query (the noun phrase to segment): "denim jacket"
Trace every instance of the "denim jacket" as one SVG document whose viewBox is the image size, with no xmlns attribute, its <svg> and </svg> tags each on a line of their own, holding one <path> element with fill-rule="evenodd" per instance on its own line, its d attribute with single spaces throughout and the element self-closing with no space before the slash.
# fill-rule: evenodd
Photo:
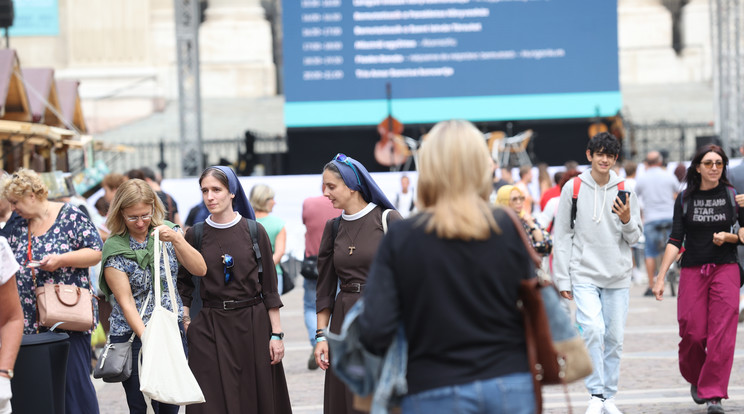
<svg viewBox="0 0 744 414">
<path fill-rule="evenodd" d="M 407 380 L 406 382 L 408 344 L 401 324 L 390 346 L 383 357 L 375 355 L 366 350 L 360 341 L 360 334 L 357 318 L 363 311 L 363 299 L 361 299 L 347 312 L 340 335 L 326 332 L 327 338 L 331 352 L 331 364 L 337 377 L 345 383 L 351 391 L 360 396 L 364 396 L 374 393 L 370 414 L 385 414 L 389 412 L 389 408 L 400 403 L 400 399 L 407 393 Z"/>
</svg>

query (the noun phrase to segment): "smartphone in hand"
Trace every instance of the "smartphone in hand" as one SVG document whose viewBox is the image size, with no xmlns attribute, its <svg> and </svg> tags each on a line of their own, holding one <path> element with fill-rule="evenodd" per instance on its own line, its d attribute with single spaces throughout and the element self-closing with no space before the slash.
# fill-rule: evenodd
<svg viewBox="0 0 744 414">
<path fill-rule="evenodd" d="M 630 192 L 625 190 L 619 190 L 617 196 L 623 204 L 627 204 L 628 202 L 628 198 L 630 194 Z M 614 201 L 613 204 L 613 213 L 615 212 L 614 209 Z"/>
<path fill-rule="evenodd" d="M 630 195 L 630 192 L 625 190 L 619 190 L 618 193 L 617 197 L 620 199 L 623 204 L 627 204 L 627 200 L 629 195 Z"/>
</svg>

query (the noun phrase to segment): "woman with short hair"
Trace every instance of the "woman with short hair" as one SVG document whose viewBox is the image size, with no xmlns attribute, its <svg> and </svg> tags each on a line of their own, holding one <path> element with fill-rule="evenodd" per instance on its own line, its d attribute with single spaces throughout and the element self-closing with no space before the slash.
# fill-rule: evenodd
<svg viewBox="0 0 744 414">
<path fill-rule="evenodd" d="M 280 263 L 286 248 L 286 232 L 284 220 L 276 216 L 271 214 L 276 203 L 274 190 L 266 184 L 257 184 L 251 189 L 250 193 L 249 200 L 255 211 L 256 221 L 262 225 L 268 234 L 271 243 L 273 255 L 272 256 L 277 274 L 278 288 L 278 292 L 283 293 L 283 272 Z"/>
<path fill-rule="evenodd" d="M 100 261 L 102 242 L 98 233 L 87 215 L 72 204 L 48 201 L 48 189 L 37 172 L 21 168 L 4 181 L 3 194 L 15 212 L 22 218 L 13 227 L 7 239 L 14 252 L 16 260 L 22 265 L 17 275 L 18 289 L 24 313 L 24 335 L 48 330 L 38 324 L 35 289 L 47 283 L 74 285 L 82 289 L 90 289 L 89 268 Z M 99 412 L 97 397 L 90 376 L 92 352 L 90 331 L 82 332 L 64 330 L 64 324 L 55 330 L 67 333 L 70 346 L 66 375 L 65 407 L 67 413 L 84 414 Z"/>
</svg>

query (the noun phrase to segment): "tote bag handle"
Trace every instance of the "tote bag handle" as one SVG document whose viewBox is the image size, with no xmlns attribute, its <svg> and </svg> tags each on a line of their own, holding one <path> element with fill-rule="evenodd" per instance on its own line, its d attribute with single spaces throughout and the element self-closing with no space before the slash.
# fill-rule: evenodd
<svg viewBox="0 0 744 414">
<path fill-rule="evenodd" d="M 165 270 L 165 277 L 169 295 L 171 300 L 171 312 L 177 314 L 175 307 L 177 303 L 175 295 L 172 281 L 169 256 L 167 248 L 160 241 L 159 230 L 155 229 L 153 233 L 154 239 L 154 261 L 153 265 L 154 269 L 154 296 L 156 299 L 154 305 L 157 307 L 162 307 L 161 292 L 161 284 L 160 265 L 161 249 L 163 258 Z"/>
</svg>

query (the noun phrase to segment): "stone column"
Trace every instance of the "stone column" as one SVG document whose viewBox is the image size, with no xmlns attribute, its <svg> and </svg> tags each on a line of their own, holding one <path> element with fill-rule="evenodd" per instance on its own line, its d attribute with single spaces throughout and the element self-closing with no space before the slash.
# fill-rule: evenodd
<svg viewBox="0 0 744 414">
<path fill-rule="evenodd" d="M 206 19 L 200 29 L 201 79 L 203 97 L 251 97 L 270 96 L 276 93 L 275 69 L 272 57 L 272 38 L 270 25 L 258 0 L 210 0 L 206 13 Z"/>
</svg>

